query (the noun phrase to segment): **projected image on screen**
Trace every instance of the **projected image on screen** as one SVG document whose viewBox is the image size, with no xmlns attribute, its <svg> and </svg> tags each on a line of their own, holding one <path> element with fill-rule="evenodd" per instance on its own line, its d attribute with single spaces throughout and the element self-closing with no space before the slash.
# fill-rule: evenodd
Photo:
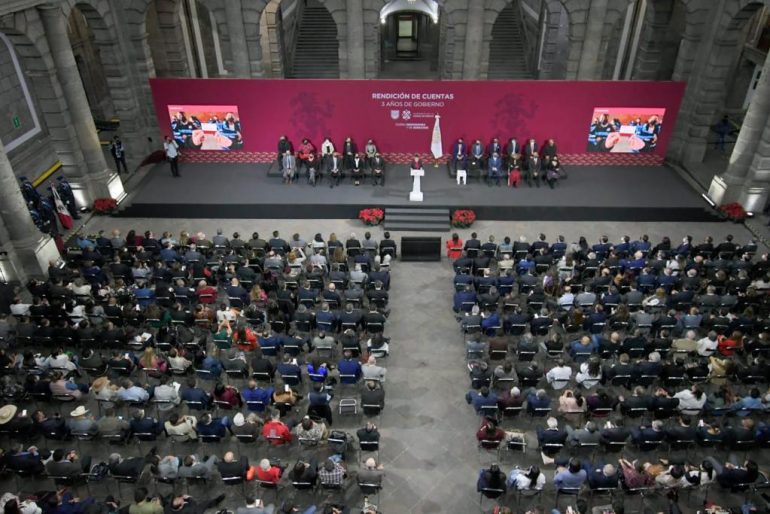
<svg viewBox="0 0 770 514">
<path fill-rule="evenodd" d="M 237 106 L 227 105 L 169 105 L 168 109 L 173 136 L 180 147 L 201 150 L 235 150 L 243 147 L 243 140 L 241 130 L 241 125 Z"/>
<path fill-rule="evenodd" d="M 655 150 L 661 130 L 665 112 L 665 108 L 635 108 L 631 107 L 605 108 L 595 107 L 589 130 L 587 152 L 637 153 L 649 153 Z"/>
</svg>

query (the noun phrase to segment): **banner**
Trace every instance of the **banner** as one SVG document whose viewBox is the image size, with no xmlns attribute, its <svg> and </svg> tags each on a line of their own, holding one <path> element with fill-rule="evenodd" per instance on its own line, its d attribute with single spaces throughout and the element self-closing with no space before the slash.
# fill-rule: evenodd
<svg viewBox="0 0 770 514">
<path fill-rule="evenodd" d="M 73 225 L 73 219 L 71 215 L 61 199 L 59 194 L 55 187 L 51 187 L 51 190 L 59 220 L 63 228 L 67 230 L 71 229 Z"/>
<path fill-rule="evenodd" d="M 684 88 L 683 82 L 622 81 L 457 81 L 210 79 L 150 79 L 160 131 L 172 136 L 171 116 L 181 110 L 189 123 L 194 113 L 202 127 L 183 125 L 193 148 L 210 140 L 221 150 L 276 153 L 279 135 L 287 135 L 296 150 L 303 138 L 308 138 L 318 150 L 324 138 L 329 137 L 339 149 L 347 136 L 351 137 L 361 152 L 366 141 L 371 138 L 382 153 L 424 153 L 437 115 L 441 115 L 441 130 L 450 146 L 461 136 L 469 145 L 478 138 L 486 147 L 493 137 L 498 137 L 502 146 L 513 136 L 521 143 L 533 137 L 541 146 L 549 137 L 555 139 L 560 154 L 589 154 L 586 137 L 597 106 L 620 106 L 631 114 L 643 109 L 655 109 L 665 113 L 665 128 L 657 134 L 655 145 L 647 148 L 650 154 L 664 155 L 675 124 Z M 210 125 L 208 133 L 203 123 L 218 124 L 229 112 L 238 123 L 237 136 L 229 147 Z M 192 133 L 197 130 L 203 131 L 203 138 Z"/>
<path fill-rule="evenodd" d="M 435 121 L 433 129 L 431 144 L 431 151 L 435 159 L 440 159 L 443 155 L 442 137 L 440 125 L 440 116 L 435 114 Z"/>
</svg>

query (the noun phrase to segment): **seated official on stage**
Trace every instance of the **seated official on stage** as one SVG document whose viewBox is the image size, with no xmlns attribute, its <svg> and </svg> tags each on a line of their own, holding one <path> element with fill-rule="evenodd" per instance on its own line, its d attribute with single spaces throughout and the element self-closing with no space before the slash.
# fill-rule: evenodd
<svg viewBox="0 0 770 514">
<path fill-rule="evenodd" d="M 350 167 L 351 179 L 356 186 L 360 185 L 364 172 L 364 167 L 365 165 L 364 160 L 361 154 L 355 154 L 355 155 L 350 162 Z"/>
<path fill-rule="evenodd" d="M 373 185 L 376 186 L 378 185 L 383 186 L 385 185 L 385 162 L 382 156 L 379 152 L 376 152 L 371 160 L 370 165 L 372 171 Z"/>
<path fill-rule="evenodd" d="M 329 182 L 329 187 L 332 188 L 339 185 L 342 174 L 342 169 L 343 161 L 339 153 L 335 152 L 329 156 L 325 156 L 325 167 Z"/>
</svg>

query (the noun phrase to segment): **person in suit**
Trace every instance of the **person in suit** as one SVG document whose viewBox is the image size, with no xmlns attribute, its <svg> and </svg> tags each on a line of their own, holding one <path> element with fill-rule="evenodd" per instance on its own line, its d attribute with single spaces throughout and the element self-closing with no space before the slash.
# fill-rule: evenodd
<svg viewBox="0 0 770 514">
<path fill-rule="evenodd" d="M 614 489 L 618 487 L 619 476 L 616 467 L 611 464 L 606 464 L 601 468 L 594 469 L 590 472 L 588 478 L 588 482 L 591 489 Z"/>
<path fill-rule="evenodd" d="M 384 187 L 385 179 L 385 162 L 382 156 L 379 152 L 376 152 L 370 162 L 370 164 L 372 171 L 373 185 L 375 186 L 379 185 Z"/>
<path fill-rule="evenodd" d="M 235 455 L 232 451 L 228 451 L 224 455 L 222 460 L 217 462 L 216 466 L 222 477 L 244 477 L 249 468 L 249 462 L 247 456 L 242 456 L 236 460 Z"/>
<path fill-rule="evenodd" d="M 539 151 L 538 150 L 537 144 L 534 138 L 530 138 L 526 144 L 523 150 L 523 155 L 525 162 L 529 163 L 529 158 Z"/>
<path fill-rule="evenodd" d="M 214 468 L 218 460 L 216 456 L 209 456 L 204 460 L 199 458 L 197 455 L 192 454 L 186 456 L 183 460 L 181 465 L 178 470 L 178 476 L 182 478 L 196 478 L 201 477 L 207 480 L 210 479 Z"/>
<path fill-rule="evenodd" d="M 494 137 L 488 146 L 487 155 L 491 156 L 496 153 L 500 156 L 502 155 L 502 148 L 499 142 L 499 138 Z"/>
<path fill-rule="evenodd" d="M 343 156 L 343 163 L 346 169 L 352 169 L 352 160 L 356 157 L 357 153 L 357 147 L 352 138 L 348 136 L 345 140 L 343 146 L 342 152 Z"/>
<path fill-rule="evenodd" d="M 83 473 L 87 473 L 90 469 L 92 457 L 86 457 L 80 460 L 76 451 L 72 450 L 67 453 L 62 449 L 55 449 L 52 455 L 52 460 L 46 464 L 46 471 L 50 476 L 61 477 L 78 477 Z"/>
<path fill-rule="evenodd" d="M 422 169 L 423 165 L 421 160 L 419 156 L 419 154 L 415 153 L 413 157 L 413 159 L 410 164 L 410 168 L 414 170 Z"/>
<path fill-rule="evenodd" d="M 482 169 L 484 165 L 484 148 L 480 140 L 478 138 L 474 143 L 471 148 L 471 161 L 470 163 L 471 171 L 474 171 Z"/>
<path fill-rule="evenodd" d="M 500 157 L 499 153 L 495 152 L 490 157 L 488 161 L 488 168 L 487 183 L 490 188 L 492 184 L 492 180 L 495 181 L 497 186 L 500 187 L 500 178 L 502 171 L 502 160 Z"/>
<path fill-rule="evenodd" d="M 351 180 L 353 181 L 356 186 L 360 185 L 361 180 L 363 176 L 363 172 L 365 164 L 363 157 L 359 154 L 355 154 L 350 161 Z"/>
<path fill-rule="evenodd" d="M 119 175 L 121 172 L 121 163 L 123 168 L 123 170 L 128 174 L 128 169 L 126 163 L 125 148 L 119 136 L 115 135 L 112 143 L 110 147 L 110 151 L 116 164 L 117 170 Z"/>
<path fill-rule="evenodd" d="M 284 183 L 291 184 L 294 179 L 296 164 L 296 158 L 289 149 L 283 154 L 282 165 L 282 174 Z"/>
<path fill-rule="evenodd" d="M 565 430 L 558 428 L 558 423 L 557 419 L 553 417 L 549 417 L 546 422 L 546 428 L 538 427 L 537 434 L 538 443 L 542 451 L 547 455 L 552 456 L 559 452 L 559 447 L 546 447 L 546 445 L 559 445 L 563 446 L 566 442 L 568 434 Z"/>
<path fill-rule="evenodd" d="M 642 451 L 652 451 L 658 448 L 658 443 L 662 441 L 666 438 L 666 434 L 662 420 L 654 420 L 650 426 L 642 426 L 631 431 L 631 441 Z"/>
<path fill-rule="evenodd" d="M 336 185 L 339 186 L 340 181 L 342 173 L 342 160 L 339 153 L 335 152 L 327 158 L 326 163 L 326 171 L 329 177 L 329 187 L 332 188 Z"/>
<path fill-rule="evenodd" d="M 152 462 L 153 458 L 157 461 L 157 456 L 148 455 L 147 457 L 138 457 L 124 458 L 118 453 L 111 453 L 108 459 L 108 467 L 112 475 L 125 476 L 136 478 L 138 478 L 142 473 L 146 464 Z"/>
<path fill-rule="evenodd" d="M 292 145 L 286 136 L 282 135 L 279 139 L 277 147 L 277 159 L 280 173 L 284 171 L 284 157 L 288 151 L 289 154 L 293 153 L 293 149 Z"/>
<path fill-rule="evenodd" d="M 547 165 L 557 156 L 557 147 L 555 143 L 554 139 L 548 139 L 546 143 L 542 148 L 540 153 L 544 163 Z"/>
<path fill-rule="evenodd" d="M 540 179 L 542 171 L 542 162 L 540 159 L 537 151 L 535 151 L 529 156 L 528 160 L 526 178 L 528 186 L 532 187 L 532 181 L 533 179 L 535 184 L 539 189 L 540 185 Z"/>
<path fill-rule="evenodd" d="M 463 138 L 459 138 L 452 147 L 451 158 L 452 163 L 454 167 L 456 174 L 458 170 L 458 165 L 464 160 L 467 164 L 467 146 L 465 143 Z"/>
<path fill-rule="evenodd" d="M 507 143 L 505 149 L 505 155 L 508 163 L 515 157 L 516 159 L 520 159 L 521 150 L 521 146 L 515 137 L 511 137 Z"/>
</svg>

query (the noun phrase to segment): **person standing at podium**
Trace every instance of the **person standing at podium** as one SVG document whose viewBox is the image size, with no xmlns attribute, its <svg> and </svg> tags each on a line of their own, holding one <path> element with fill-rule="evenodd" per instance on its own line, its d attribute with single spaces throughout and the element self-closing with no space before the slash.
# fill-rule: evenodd
<svg viewBox="0 0 770 514">
<path fill-rule="evenodd" d="M 410 168 L 413 170 L 423 169 L 422 161 L 421 160 L 419 156 L 419 154 L 415 153 L 413 157 L 413 159 L 410 164 Z"/>
</svg>

